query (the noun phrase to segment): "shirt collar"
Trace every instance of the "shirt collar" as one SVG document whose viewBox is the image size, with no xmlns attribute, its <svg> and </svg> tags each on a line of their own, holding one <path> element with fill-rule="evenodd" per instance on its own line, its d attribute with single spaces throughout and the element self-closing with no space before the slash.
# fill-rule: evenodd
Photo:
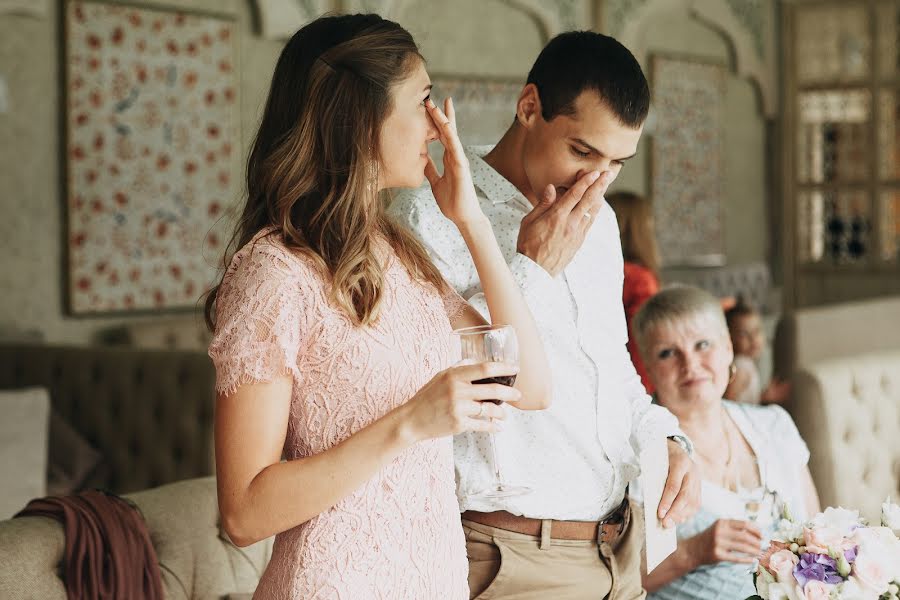
<svg viewBox="0 0 900 600">
<path fill-rule="evenodd" d="M 501 175 L 482 158 L 493 149 L 494 145 L 482 145 L 480 146 L 470 146 L 466 148 L 466 155 L 469 160 L 473 183 L 493 205 L 512 203 L 517 205 L 527 212 L 532 209 L 531 204 L 515 186 Z"/>
</svg>

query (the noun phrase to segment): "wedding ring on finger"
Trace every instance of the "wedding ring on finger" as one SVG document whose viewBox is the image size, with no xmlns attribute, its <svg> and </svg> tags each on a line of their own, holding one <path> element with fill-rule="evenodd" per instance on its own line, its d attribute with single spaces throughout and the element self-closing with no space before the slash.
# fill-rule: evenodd
<svg viewBox="0 0 900 600">
<path fill-rule="evenodd" d="M 485 407 L 486 402 L 480 402 L 480 407 L 478 412 L 476 416 L 476 418 L 481 419 L 484 417 L 485 410 L 486 406 Z"/>
<path fill-rule="evenodd" d="M 592 213 L 589 211 L 584 211 L 583 215 L 582 215 L 584 219 L 589 220 L 591 220 L 593 217 Z"/>
</svg>

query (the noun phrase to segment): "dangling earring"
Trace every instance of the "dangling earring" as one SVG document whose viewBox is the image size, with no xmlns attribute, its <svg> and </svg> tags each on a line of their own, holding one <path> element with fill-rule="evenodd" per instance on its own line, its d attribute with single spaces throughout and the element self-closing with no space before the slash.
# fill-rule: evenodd
<svg viewBox="0 0 900 600">
<path fill-rule="evenodd" d="M 729 367 L 729 383 L 732 383 L 736 376 L 737 371 L 737 367 L 735 363 L 733 362 L 732 362 Z"/>
</svg>

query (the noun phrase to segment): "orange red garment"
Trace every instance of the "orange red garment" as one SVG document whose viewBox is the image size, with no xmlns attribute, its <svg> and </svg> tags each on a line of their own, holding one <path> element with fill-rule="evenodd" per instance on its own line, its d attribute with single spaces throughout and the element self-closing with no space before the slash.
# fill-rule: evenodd
<svg viewBox="0 0 900 600">
<path fill-rule="evenodd" d="M 656 390 L 649 379 L 646 368 L 640 354 L 632 329 L 632 320 L 636 313 L 647 300 L 659 291 L 659 280 L 651 270 L 637 263 L 625 261 L 624 268 L 623 302 L 629 334 L 629 340 L 627 346 L 636 370 L 648 394 L 652 394 Z"/>
</svg>

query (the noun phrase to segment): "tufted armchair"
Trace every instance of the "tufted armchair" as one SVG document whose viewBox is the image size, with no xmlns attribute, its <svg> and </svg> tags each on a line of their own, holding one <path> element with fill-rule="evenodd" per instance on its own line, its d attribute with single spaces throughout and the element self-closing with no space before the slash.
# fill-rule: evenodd
<svg viewBox="0 0 900 600">
<path fill-rule="evenodd" d="M 824 506 L 841 506 L 857 509 L 872 522 L 879 520 L 881 503 L 889 496 L 896 500 L 900 495 L 900 437 L 897 433 L 900 422 L 900 349 L 823 360 L 805 365 L 795 372 L 792 412 L 797 425 L 811 450 L 810 468 Z"/>
<path fill-rule="evenodd" d="M 211 474 L 214 470 L 212 439 L 215 371 L 206 353 L 105 347 L 68 347 L 32 344 L 2 344 L 0 348 L 0 388 L 44 387 L 49 390 L 52 405 L 68 423 L 102 454 L 106 469 L 102 479 L 87 482 L 89 487 L 100 487 L 119 493 L 135 491 L 183 479 Z"/>
</svg>

